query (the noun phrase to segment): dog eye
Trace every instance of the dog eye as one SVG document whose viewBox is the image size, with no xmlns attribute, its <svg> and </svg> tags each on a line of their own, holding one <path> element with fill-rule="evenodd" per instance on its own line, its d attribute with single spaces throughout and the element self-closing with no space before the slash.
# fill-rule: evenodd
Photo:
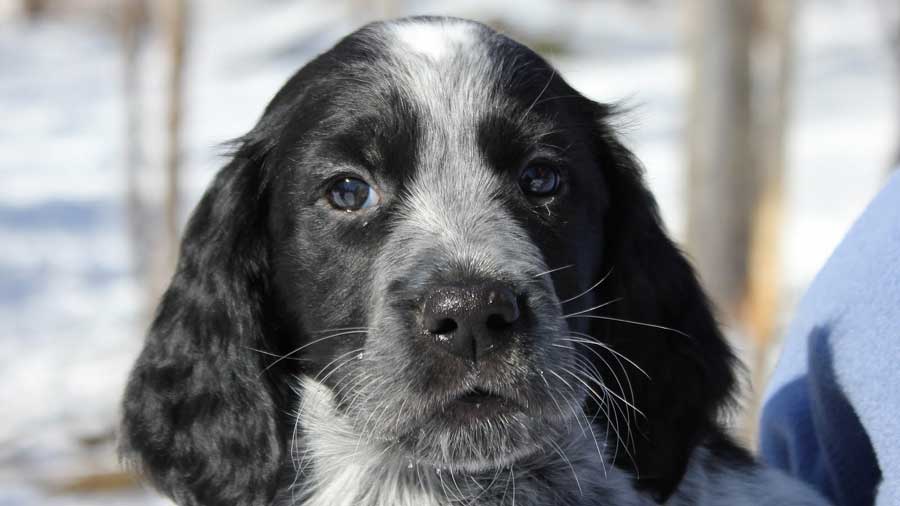
<svg viewBox="0 0 900 506">
<path fill-rule="evenodd" d="M 329 188 L 327 192 L 327 197 L 332 206 L 338 209 L 350 212 L 372 207 L 378 204 L 380 200 L 378 193 L 368 184 L 360 179 L 352 178 L 343 178 L 333 183 Z"/>
<path fill-rule="evenodd" d="M 525 168 L 520 175 L 519 180 L 519 184 L 522 190 L 526 195 L 537 196 L 546 196 L 554 194 L 559 189 L 560 180 L 560 176 L 558 171 L 552 167 L 541 165 L 530 165 Z"/>
</svg>

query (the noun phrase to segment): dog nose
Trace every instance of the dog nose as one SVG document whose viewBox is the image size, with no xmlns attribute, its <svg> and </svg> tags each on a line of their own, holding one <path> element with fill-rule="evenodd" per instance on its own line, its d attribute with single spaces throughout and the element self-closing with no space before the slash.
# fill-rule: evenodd
<svg viewBox="0 0 900 506">
<path fill-rule="evenodd" d="M 511 340 L 511 328 L 521 315 L 515 295 L 511 289 L 499 283 L 481 283 L 483 284 L 445 287 L 436 290 L 427 297 L 424 306 L 423 323 L 425 331 L 433 337 L 435 341 L 447 347 L 448 351 L 464 359 L 476 362 L 501 349 Z"/>
</svg>

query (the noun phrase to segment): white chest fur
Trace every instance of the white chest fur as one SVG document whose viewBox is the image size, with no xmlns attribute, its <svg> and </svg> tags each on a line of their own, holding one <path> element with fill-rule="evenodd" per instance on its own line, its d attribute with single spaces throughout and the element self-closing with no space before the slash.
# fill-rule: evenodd
<svg viewBox="0 0 900 506">
<path fill-rule="evenodd" d="M 285 492 L 283 502 L 295 506 L 448 506 L 462 504 L 531 506 L 553 504 L 577 506 L 592 504 L 636 505 L 649 503 L 634 491 L 626 475 L 604 462 L 592 442 L 573 441 L 560 447 L 566 456 L 565 461 L 554 453 L 477 476 L 470 475 L 413 462 L 395 450 L 386 442 L 368 440 L 360 435 L 346 418 L 337 413 L 330 389 L 307 378 L 303 383 L 303 399 L 297 417 L 297 437 L 292 449 L 297 476 L 292 489 Z"/>
</svg>

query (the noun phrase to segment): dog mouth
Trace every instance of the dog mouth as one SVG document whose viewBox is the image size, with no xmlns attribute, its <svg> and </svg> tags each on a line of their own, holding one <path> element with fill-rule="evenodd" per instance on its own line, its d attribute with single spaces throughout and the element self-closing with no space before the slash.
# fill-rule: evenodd
<svg viewBox="0 0 900 506">
<path fill-rule="evenodd" d="M 451 400 L 442 411 L 448 419 L 460 422 L 470 422 L 523 410 L 513 399 L 480 387 L 476 387 L 468 390 Z"/>
<path fill-rule="evenodd" d="M 443 402 L 424 423 L 400 440 L 416 459 L 444 467 L 472 472 L 486 472 L 520 460 L 540 450 L 542 438 L 556 429 L 548 421 L 528 411 L 526 401 L 518 398 L 518 393 L 499 391 L 483 387 L 464 389 Z"/>
<path fill-rule="evenodd" d="M 476 387 L 465 392 L 452 401 L 455 403 L 472 404 L 477 404 L 499 402 L 505 399 L 499 395 L 493 393 L 481 388 Z"/>
</svg>

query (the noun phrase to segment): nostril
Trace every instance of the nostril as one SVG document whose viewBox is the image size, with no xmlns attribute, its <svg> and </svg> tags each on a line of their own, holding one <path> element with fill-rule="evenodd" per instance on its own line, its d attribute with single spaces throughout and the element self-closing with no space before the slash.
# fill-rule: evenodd
<svg viewBox="0 0 900 506">
<path fill-rule="evenodd" d="M 513 322 L 508 320 L 504 315 L 498 314 L 492 314 L 488 316 L 486 321 L 486 325 L 489 330 L 502 330 L 509 327 Z"/>
<path fill-rule="evenodd" d="M 430 333 L 440 335 L 449 334 L 456 330 L 458 326 L 455 320 L 448 318 L 444 318 L 438 320 L 429 326 L 428 330 Z"/>
<path fill-rule="evenodd" d="M 487 327 L 492 330 L 500 330 L 510 326 L 513 323 L 518 320 L 520 315 L 518 303 L 514 294 L 509 289 L 490 290 L 487 300 L 488 307 L 490 312 L 485 322 Z"/>
<path fill-rule="evenodd" d="M 444 350 L 472 362 L 477 362 L 489 354 L 498 352 L 515 340 L 515 327 L 519 325 L 520 311 L 518 298 L 510 288 L 498 283 L 479 283 L 439 287 L 426 296 L 422 308 L 420 329 L 431 338 L 426 341 L 443 346 Z"/>
</svg>

